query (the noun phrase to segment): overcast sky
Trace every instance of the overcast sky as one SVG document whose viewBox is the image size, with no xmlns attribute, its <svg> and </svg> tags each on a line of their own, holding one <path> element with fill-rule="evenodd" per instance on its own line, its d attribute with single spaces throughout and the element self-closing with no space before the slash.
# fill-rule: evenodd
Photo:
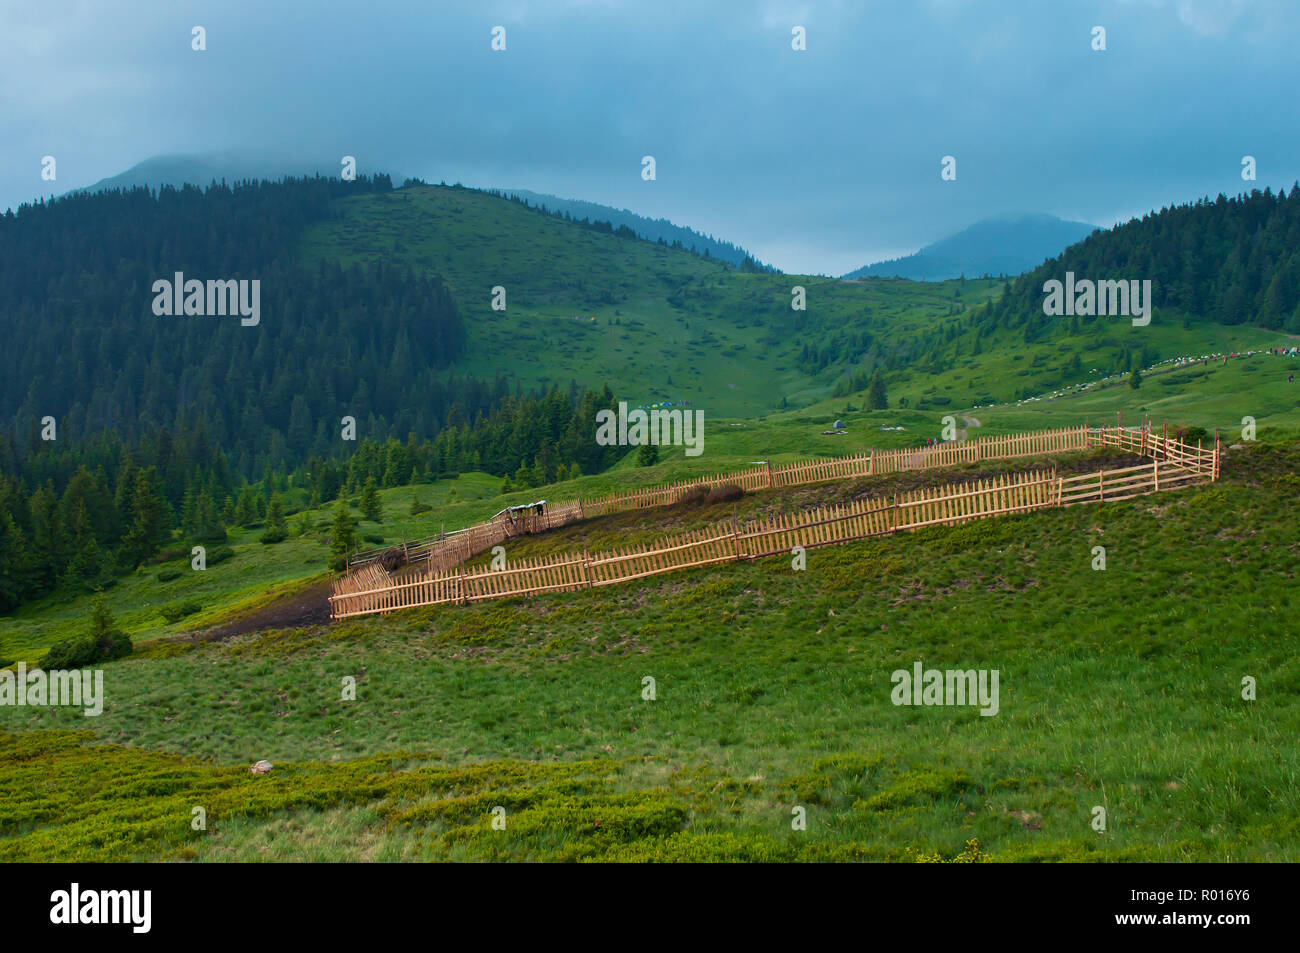
<svg viewBox="0 0 1300 953">
<path fill-rule="evenodd" d="M 43 0 L 0 5 L 0 208 L 93 183 L 155 155 L 214 152 L 307 158 L 336 171 L 342 154 L 356 155 L 361 172 L 384 170 L 480 186 L 524 188 L 610 204 L 690 226 L 737 243 L 788 272 L 839 274 L 871 261 L 903 254 L 992 214 L 1042 211 L 1103 225 L 1200 195 L 1289 185 L 1300 176 L 1300 4 L 1292 0 L 894 0 L 887 2 L 708 2 L 582 0 L 370 2 Z M 1257 157 L 1258 182 L 1241 180 L 1242 156 Z M 41 161 L 48 154 L 57 160 L 57 182 L 41 181 Z M 957 180 L 940 180 L 944 155 L 956 157 Z M 206 52 L 190 49 L 195 24 L 206 28 Z M 643 155 L 656 158 L 657 180 L 641 179 Z M 493 52 L 491 30 L 506 27 L 506 51 Z M 805 27 L 807 50 L 792 50 L 792 27 Z M 1094 26 L 1105 27 L 1106 51 L 1092 50 Z"/>
</svg>

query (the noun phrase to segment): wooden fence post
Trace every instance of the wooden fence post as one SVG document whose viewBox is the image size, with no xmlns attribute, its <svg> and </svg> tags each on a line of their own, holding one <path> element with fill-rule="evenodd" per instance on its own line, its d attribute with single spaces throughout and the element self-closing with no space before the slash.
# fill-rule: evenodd
<svg viewBox="0 0 1300 953">
<path fill-rule="evenodd" d="M 736 561 L 741 561 L 741 546 L 738 528 L 736 512 L 734 507 L 731 516 L 731 522 L 735 556 Z"/>
<path fill-rule="evenodd" d="M 593 575 L 589 554 L 588 547 L 584 546 L 584 570 L 587 588 L 593 588 L 594 584 Z"/>
<path fill-rule="evenodd" d="M 465 568 L 463 564 L 459 566 L 458 583 L 458 602 L 463 605 L 467 600 L 467 592 Z"/>
<path fill-rule="evenodd" d="M 768 488 L 770 489 L 774 487 L 774 481 L 770 458 L 763 461 L 765 462 L 768 484 Z"/>
<path fill-rule="evenodd" d="M 1159 458 L 1157 457 L 1153 459 L 1153 466 L 1154 488 L 1155 492 L 1159 492 L 1159 481 L 1158 470 Z"/>
<path fill-rule="evenodd" d="M 874 449 L 872 449 L 869 456 L 867 476 L 874 475 Z"/>
</svg>

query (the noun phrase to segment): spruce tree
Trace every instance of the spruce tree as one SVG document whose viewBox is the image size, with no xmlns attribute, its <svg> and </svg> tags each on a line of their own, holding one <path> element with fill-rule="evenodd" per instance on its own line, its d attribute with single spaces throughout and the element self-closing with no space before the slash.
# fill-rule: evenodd
<svg viewBox="0 0 1300 953">
<path fill-rule="evenodd" d="M 127 563 L 133 569 L 152 556 L 168 537 L 170 532 L 170 517 L 167 504 L 162 495 L 157 469 L 152 466 L 146 469 L 136 470 L 135 485 L 131 498 L 132 521 L 122 544 L 122 551 Z"/>
<path fill-rule="evenodd" d="M 28 551 L 25 539 L 21 531 L 7 512 L 0 510 L 0 612 L 8 612 L 17 607 L 25 596 L 28 579 Z"/>
<path fill-rule="evenodd" d="M 373 477 L 367 479 L 362 491 L 361 502 L 361 511 L 364 518 L 376 523 L 383 523 L 382 503 Z"/>
<path fill-rule="evenodd" d="M 254 496 L 251 486 L 245 484 L 234 507 L 233 522 L 240 526 L 248 526 L 257 521 L 258 515 Z"/>
<path fill-rule="evenodd" d="M 287 537 L 288 531 L 282 498 L 277 492 L 271 498 L 267 512 L 267 526 L 259 541 L 265 544 L 272 544 L 281 542 Z"/>
<path fill-rule="evenodd" d="M 888 403 L 885 384 L 881 372 L 878 368 L 872 377 L 868 394 L 868 410 L 883 410 L 888 408 Z"/>
<path fill-rule="evenodd" d="M 330 568 L 340 572 L 346 568 L 348 556 L 356 549 L 355 522 L 344 499 L 340 498 L 336 503 L 330 537 Z"/>
<path fill-rule="evenodd" d="M 63 512 L 50 482 L 33 493 L 30 500 L 32 567 L 36 574 L 35 585 L 42 591 L 50 589 L 56 585 L 68 557 L 69 539 Z"/>
<path fill-rule="evenodd" d="M 92 531 L 84 503 L 79 503 L 77 512 L 73 516 L 69 525 L 69 530 L 72 537 L 71 552 L 65 571 L 65 581 L 71 584 L 92 588 L 99 583 L 103 574 L 103 555 Z"/>
</svg>

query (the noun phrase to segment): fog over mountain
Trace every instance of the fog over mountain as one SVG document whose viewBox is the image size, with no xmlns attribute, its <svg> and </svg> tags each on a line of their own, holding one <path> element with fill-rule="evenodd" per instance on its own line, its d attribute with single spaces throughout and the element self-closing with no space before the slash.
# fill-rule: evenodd
<svg viewBox="0 0 1300 953">
<path fill-rule="evenodd" d="M 898 3 L 709 4 L 574 0 L 383 3 L 369 19 L 344 0 L 322 0 L 310 7 L 236 0 L 160 14 L 156 1 L 124 0 L 111 5 L 83 5 L 56 30 L 41 3 L 0 7 L 0 88 L 10 91 L 0 123 L 0 209 L 100 182 L 149 157 L 232 152 L 310 157 L 304 168 L 337 175 L 342 155 L 356 156 L 359 172 L 572 197 L 722 237 L 788 273 L 841 275 L 865 264 L 907 256 L 934 239 L 998 214 L 1023 209 L 1108 226 L 1191 197 L 1243 189 L 1242 156 L 1257 159 L 1259 187 L 1287 188 L 1300 174 L 1300 102 L 1285 93 L 1300 81 L 1296 5 L 1275 0 L 1102 0 L 1082 7 L 1018 0 L 989 4 L 944 0 Z M 206 50 L 191 48 L 191 28 L 206 28 Z M 1091 45 L 1095 23 L 1108 31 L 1104 52 Z M 491 49 L 494 25 L 508 31 L 504 50 Z M 793 27 L 806 31 L 806 50 L 791 49 Z M 955 158 L 955 179 L 940 178 L 944 156 Z M 641 177 L 646 155 L 657 160 L 655 179 Z M 57 179 L 46 178 L 43 158 L 57 159 Z M 924 55 L 903 38 L 926 36 Z"/>
</svg>

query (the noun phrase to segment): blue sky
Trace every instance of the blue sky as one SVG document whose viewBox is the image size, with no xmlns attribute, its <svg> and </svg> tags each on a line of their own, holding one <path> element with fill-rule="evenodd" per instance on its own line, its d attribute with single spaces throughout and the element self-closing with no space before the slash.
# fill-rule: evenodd
<svg viewBox="0 0 1300 953">
<path fill-rule="evenodd" d="M 291 158 L 335 171 L 343 154 L 357 155 L 360 171 L 386 170 L 473 185 L 534 189 L 663 216 L 737 243 L 787 271 L 838 274 L 871 261 L 903 254 L 992 214 L 1042 211 L 1104 225 L 1168 204 L 1249 187 L 1288 186 L 1300 176 L 1300 4 L 1283 0 L 900 0 L 896 2 L 699 3 L 574 0 L 384 3 L 223 0 L 219 3 L 47 0 L 0 7 L 0 207 L 84 186 L 157 154 L 225 152 Z M 1257 157 L 1258 182 L 1242 182 L 1243 155 Z M 39 178 L 44 155 L 57 158 L 57 182 Z M 657 180 L 641 180 L 641 156 L 656 156 Z M 957 157 L 957 181 L 940 180 L 944 155 Z M 194 25 L 206 27 L 207 51 L 190 49 Z M 506 27 L 506 51 L 489 48 L 495 25 Z M 791 28 L 806 29 L 807 50 L 791 50 Z M 1091 50 L 1093 26 L 1106 28 L 1106 51 Z"/>
</svg>

